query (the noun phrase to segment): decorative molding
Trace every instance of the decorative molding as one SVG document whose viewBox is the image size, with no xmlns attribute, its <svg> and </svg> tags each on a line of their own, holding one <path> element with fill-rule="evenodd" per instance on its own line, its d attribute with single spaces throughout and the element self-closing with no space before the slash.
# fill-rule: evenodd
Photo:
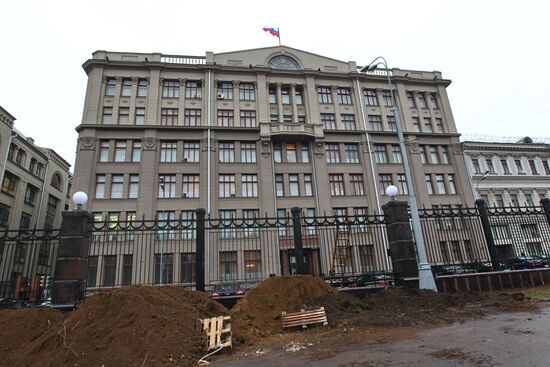
<svg viewBox="0 0 550 367">
<path fill-rule="evenodd" d="M 263 137 L 262 139 L 261 137 L 261 154 L 263 158 L 269 158 L 271 154 L 271 142 L 270 138 Z"/>
<path fill-rule="evenodd" d="M 316 140 L 314 144 L 315 155 L 319 158 L 323 157 L 325 153 L 325 144 L 324 140 Z"/>
<path fill-rule="evenodd" d="M 450 145 L 451 149 L 453 154 L 462 154 L 463 152 L 462 145 L 459 143 L 454 143 Z"/>
<path fill-rule="evenodd" d="M 98 140 L 98 138 L 94 137 L 80 137 L 79 139 L 78 137 L 78 142 L 79 150 L 96 150 L 96 144 Z"/>
<path fill-rule="evenodd" d="M 419 153 L 419 145 L 417 141 L 407 141 L 406 144 L 408 147 L 409 154 L 410 153 Z"/>
<path fill-rule="evenodd" d="M 158 146 L 158 139 L 156 138 L 151 137 L 147 137 L 142 139 L 143 149 L 145 151 L 156 151 Z"/>
</svg>

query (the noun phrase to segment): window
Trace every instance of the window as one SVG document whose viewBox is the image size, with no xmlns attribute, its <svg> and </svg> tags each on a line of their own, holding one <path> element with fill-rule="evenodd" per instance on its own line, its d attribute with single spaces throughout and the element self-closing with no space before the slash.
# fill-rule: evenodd
<svg viewBox="0 0 550 367">
<path fill-rule="evenodd" d="M 161 258 L 161 254 L 155 254 L 155 284 L 168 284 L 173 283 L 173 274 L 174 276 L 173 267 L 173 253 L 163 254 Z"/>
<path fill-rule="evenodd" d="M 254 101 L 255 99 L 255 88 L 254 83 L 247 83 L 241 82 L 239 85 L 239 96 L 241 101 Z"/>
<path fill-rule="evenodd" d="M 259 209 L 243 209 L 242 212 L 245 226 L 244 229 L 244 236 L 249 237 L 258 237 L 259 233 L 259 230 L 256 223 L 259 217 Z"/>
<path fill-rule="evenodd" d="M 355 195 L 363 195 L 365 194 L 364 190 L 363 175 L 361 174 L 350 174 L 349 177 L 351 185 L 352 193 L 350 194 Z"/>
<path fill-rule="evenodd" d="M 24 150 L 20 149 L 18 149 L 16 154 L 15 161 L 18 165 L 23 165 L 23 161 L 24 161 L 25 154 Z"/>
<path fill-rule="evenodd" d="M 539 173 L 534 160 L 528 160 L 531 171 L 533 175 L 539 175 Z"/>
<path fill-rule="evenodd" d="M 200 126 L 201 124 L 201 110 L 199 109 L 185 109 L 184 112 L 184 126 Z"/>
<path fill-rule="evenodd" d="M 127 97 L 131 96 L 132 88 L 132 80 L 130 79 L 123 79 L 122 82 L 121 92 L 121 96 L 126 97 Z"/>
<path fill-rule="evenodd" d="M 519 206 L 518 195 L 516 194 L 510 194 L 510 204 L 512 207 L 516 207 Z"/>
<path fill-rule="evenodd" d="M 312 175 L 310 174 L 304 174 L 304 195 L 307 196 L 312 196 L 313 194 Z"/>
<path fill-rule="evenodd" d="M 287 143 L 286 146 L 286 161 L 289 163 L 296 163 L 297 161 L 297 155 L 296 144 L 294 143 Z"/>
<path fill-rule="evenodd" d="M 502 240 L 511 239 L 511 233 L 510 229 L 508 225 L 500 224 L 492 224 L 491 227 L 493 233 L 496 240 Z"/>
<path fill-rule="evenodd" d="M 518 171 L 518 174 L 524 174 L 525 172 L 522 165 L 521 160 L 517 159 L 519 160 L 515 160 L 516 167 Z"/>
<path fill-rule="evenodd" d="M 283 114 L 283 122 L 288 123 L 292 122 L 292 115 L 290 114 Z"/>
<path fill-rule="evenodd" d="M 391 174 L 379 174 L 380 190 L 380 191 L 382 195 L 386 195 L 386 188 L 391 185 L 393 185 L 393 181 L 392 176 Z"/>
<path fill-rule="evenodd" d="M 87 278 L 86 283 L 86 287 L 91 288 L 96 287 L 97 275 L 98 260 L 98 256 L 90 256 L 88 257 Z"/>
<path fill-rule="evenodd" d="M 258 197 L 258 176 L 255 174 L 242 174 L 241 177 L 242 184 L 241 187 L 242 197 Z"/>
<path fill-rule="evenodd" d="M 29 172 L 34 173 L 36 167 L 36 163 L 37 163 L 36 159 L 32 158 L 31 158 L 29 166 Z"/>
<path fill-rule="evenodd" d="M 142 145 L 140 141 L 133 141 L 132 144 L 132 162 L 136 163 L 141 161 L 141 147 Z"/>
<path fill-rule="evenodd" d="M 439 108 L 436 95 L 436 94 L 431 93 L 433 94 L 430 94 L 430 105 L 432 109 L 437 109 Z"/>
<path fill-rule="evenodd" d="M 27 186 L 24 200 L 25 204 L 33 206 L 35 205 L 38 188 L 37 188 L 30 184 L 27 184 Z"/>
<path fill-rule="evenodd" d="M 254 111 L 242 111 L 241 109 L 240 114 L 240 126 L 242 127 L 246 127 L 251 128 L 256 127 L 256 112 Z"/>
<path fill-rule="evenodd" d="M 524 238 L 540 238 L 540 233 L 537 224 L 531 223 L 529 224 L 521 224 L 521 231 Z"/>
<path fill-rule="evenodd" d="M 322 104 L 327 104 L 332 103 L 331 87 L 317 87 L 318 98 L 318 102 Z"/>
<path fill-rule="evenodd" d="M 202 90 L 202 85 L 200 81 L 186 81 L 185 86 L 185 98 L 195 99 L 199 99 L 201 98 Z"/>
<path fill-rule="evenodd" d="M 495 171 L 492 159 L 491 158 L 487 158 L 489 159 L 486 159 L 486 163 L 488 170 L 489 173 L 494 174 L 495 174 Z"/>
<path fill-rule="evenodd" d="M 338 100 L 339 104 L 349 105 L 352 104 L 351 96 L 351 92 L 350 88 L 337 88 L 337 90 Z"/>
<path fill-rule="evenodd" d="M 233 127 L 234 125 L 234 119 L 233 110 L 218 110 L 217 113 L 217 122 L 218 126 L 223 127 Z"/>
<path fill-rule="evenodd" d="M 437 193 L 440 194 L 446 194 L 446 189 L 443 175 L 439 174 L 436 174 L 435 177 L 436 181 Z"/>
<path fill-rule="evenodd" d="M 472 159 L 472 164 L 474 169 L 474 173 L 479 174 L 481 173 L 481 169 L 479 164 L 479 160 L 477 159 Z"/>
<path fill-rule="evenodd" d="M 367 89 L 363 91 L 366 101 L 366 105 L 371 106 L 378 106 L 378 102 L 376 92 L 376 90 L 372 89 Z"/>
<path fill-rule="evenodd" d="M 409 108 L 415 108 L 416 106 L 413 94 L 409 92 L 406 93 L 407 97 L 408 103 Z"/>
<path fill-rule="evenodd" d="M 220 174 L 219 177 L 219 196 L 220 198 L 229 197 L 234 197 L 235 195 L 235 175 L 233 174 Z"/>
<path fill-rule="evenodd" d="M 161 240 L 166 239 L 175 239 L 175 232 L 173 228 L 178 224 L 175 220 L 175 211 L 157 211 L 157 220 L 159 229 L 157 231 L 157 238 Z M 157 272 L 159 270 L 157 267 Z"/>
<path fill-rule="evenodd" d="M 382 164 L 386 164 L 389 163 L 389 160 L 386 148 L 386 145 L 376 144 L 374 145 L 375 151 L 375 159 L 376 163 Z"/>
<path fill-rule="evenodd" d="M 249 280 L 250 279 L 261 279 L 262 275 L 261 266 L 261 250 L 249 250 L 243 252 L 244 258 L 244 263 L 245 279 Z"/>
<path fill-rule="evenodd" d="M 46 211 L 45 222 L 44 224 L 45 228 L 53 228 L 56 216 L 57 207 L 58 207 L 60 200 L 49 194 L 48 198 Z"/>
<path fill-rule="evenodd" d="M 234 163 L 235 161 L 235 144 L 232 142 L 226 142 L 222 143 L 219 143 L 218 146 L 219 156 L 218 158 L 221 163 Z"/>
<path fill-rule="evenodd" d="M 237 265 L 238 267 L 237 258 L 237 251 L 224 251 L 219 253 L 220 271 L 220 280 L 224 281 L 237 280 Z"/>
<path fill-rule="evenodd" d="M 117 162 L 125 162 L 126 160 L 126 148 L 127 144 L 126 141 L 116 141 L 115 144 L 115 152 L 114 161 Z"/>
<path fill-rule="evenodd" d="M 116 265 L 116 261 L 117 255 L 105 255 L 103 258 L 103 273 L 102 280 L 103 278 L 102 286 L 114 286 L 115 284 Z"/>
<path fill-rule="evenodd" d="M 127 255 L 123 255 L 122 281 L 122 285 L 131 285 L 132 283 L 132 275 L 133 259 L 133 255 L 129 254 L 125 254 Z"/>
<path fill-rule="evenodd" d="M 176 175 L 159 175 L 159 179 L 158 196 L 160 198 L 175 198 L 176 184 Z"/>
<path fill-rule="evenodd" d="M 329 174 L 329 179 L 331 192 L 331 196 L 341 196 L 345 195 L 344 184 L 344 179 L 343 174 Z"/>
<path fill-rule="evenodd" d="M 298 105 L 302 105 L 303 103 L 303 90 L 300 88 L 296 88 L 295 93 L 295 103 Z"/>
<path fill-rule="evenodd" d="M 139 188 L 139 175 L 137 174 L 130 174 L 129 177 L 129 183 L 128 198 L 138 198 Z"/>
<path fill-rule="evenodd" d="M 397 174 L 398 189 L 398 193 L 404 195 L 408 195 L 408 188 L 405 174 Z"/>
<path fill-rule="evenodd" d="M 274 162 L 279 163 L 283 162 L 282 161 L 282 152 L 281 147 L 279 143 L 274 143 L 273 146 L 273 156 Z"/>
<path fill-rule="evenodd" d="M 105 124 L 112 124 L 113 122 L 112 117 L 113 111 L 113 107 L 105 107 L 103 108 L 102 123 Z"/>
<path fill-rule="evenodd" d="M 360 163 L 360 159 L 359 152 L 358 144 L 344 144 L 345 153 L 346 159 L 346 163 Z"/>
<path fill-rule="evenodd" d="M 433 132 L 431 119 L 429 117 L 425 117 L 423 118 L 424 124 L 424 132 L 429 132 L 429 133 Z"/>
<path fill-rule="evenodd" d="M 435 118 L 436 132 L 441 133 L 443 133 L 444 132 L 443 123 L 441 118 Z"/>
<path fill-rule="evenodd" d="M 31 224 L 31 215 L 23 212 L 21 215 L 19 229 L 23 231 L 27 230 L 30 228 Z"/>
<path fill-rule="evenodd" d="M 377 115 L 368 115 L 369 124 L 372 131 L 382 131 L 382 121 L 381 116 Z"/>
<path fill-rule="evenodd" d="M 281 89 L 281 101 L 283 105 L 286 105 L 290 104 L 290 94 L 289 87 L 287 86 L 282 86 Z"/>
<path fill-rule="evenodd" d="M 336 130 L 335 115 L 331 113 L 321 113 L 321 122 L 323 126 L 323 129 L 328 130 Z"/>
<path fill-rule="evenodd" d="M 135 109 L 135 124 L 138 125 L 143 125 L 145 122 L 145 108 L 144 108 L 139 107 Z"/>
<path fill-rule="evenodd" d="M 301 151 L 302 163 L 308 163 L 310 162 L 309 153 L 309 149 L 308 145 L 305 145 L 308 143 L 302 143 L 301 146 Z"/>
<path fill-rule="evenodd" d="M 270 105 L 271 104 L 276 104 L 277 102 L 277 93 L 276 86 L 272 85 L 269 86 L 269 92 L 268 90 L 269 95 L 268 97 Z"/>
<path fill-rule="evenodd" d="M 247 143 L 241 142 L 241 163 L 256 163 L 256 143 Z"/>
<path fill-rule="evenodd" d="M 96 177 L 95 198 L 100 199 L 104 198 L 105 196 L 105 188 L 106 176 L 104 175 L 97 175 Z"/>
<path fill-rule="evenodd" d="M 170 126 L 177 125 L 178 123 L 178 109 L 174 108 L 162 108 L 161 111 L 161 125 Z"/>
<path fill-rule="evenodd" d="M 504 207 L 504 203 L 503 196 L 502 194 L 495 194 L 496 207 Z"/>
<path fill-rule="evenodd" d="M 346 218 L 347 218 L 347 208 L 333 208 L 333 216 L 341 219 Z"/>
<path fill-rule="evenodd" d="M 426 108 L 427 106 L 425 98 L 423 94 L 419 94 L 418 97 L 418 103 L 420 108 Z"/>
<path fill-rule="evenodd" d="M 449 194 L 456 194 L 457 192 L 455 183 L 455 179 L 454 174 L 450 174 L 447 176 L 448 182 Z"/>
<path fill-rule="evenodd" d="M 432 195 L 433 194 L 434 194 L 433 184 L 432 179 L 430 174 L 426 174 L 425 177 L 427 188 L 428 194 Z"/>
<path fill-rule="evenodd" d="M 196 280 L 195 276 L 196 274 L 196 253 L 181 253 L 181 283 L 194 283 Z"/>
<path fill-rule="evenodd" d="M 390 131 L 397 131 L 397 125 L 396 120 L 394 116 L 387 116 L 388 127 Z"/>
<path fill-rule="evenodd" d="M 139 79 L 138 84 L 137 97 L 146 97 L 147 95 L 148 81 L 145 79 Z"/>
<path fill-rule="evenodd" d="M 233 100 L 233 83 L 231 82 L 219 82 L 218 85 L 217 94 L 223 96 L 219 99 Z"/>
<path fill-rule="evenodd" d="M 439 164 L 439 158 L 437 150 L 437 146 L 431 146 L 430 144 L 429 149 L 430 159 L 432 164 Z"/>
<path fill-rule="evenodd" d="M 339 145 L 336 143 L 328 143 L 325 145 L 326 157 L 326 162 L 329 163 L 340 163 L 340 158 Z"/>
<path fill-rule="evenodd" d="M 530 207 L 534 207 L 535 206 L 534 204 L 533 195 L 529 193 L 526 193 L 525 195 L 526 205 Z"/>
<path fill-rule="evenodd" d="M 165 98 L 177 98 L 179 97 L 179 93 L 180 83 L 178 80 L 164 80 L 163 82 L 162 93 L 162 97 Z"/>
<path fill-rule="evenodd" d="M 112 178 L 111 183 L 111 192 L 110 197 L 113 198 L 121 198 L 123 197 L 124 175 L 120 174 L 113 174 L 111 178 Z"/>
<path fill-rule="evenodd" d="M 392 145 L 392 153 L 393 163 L 396 163 L 401 164 L 403 161 L 401 152 L 400 147 L 399 145 Z"/>
<path fill-rule="evenodd" d="M 160 148 L 160 162 L 163 163 L 172 163 L 176 162 L 177 156 L 177 142 L 163 141 L 161 141 Z"/>
<path fill-rule="evenodd" d="M 195 212 L 191 210 L 183 210 L 180 214 L 180 222 L 182 226 L 181 235 L 181 239 L 194 239 L 195 237 L 196 221 L 195 223 L 194 216 Z"/>
<path fill-rule="evenodd" d="M 384 90 L 383 92 L 382 90 L 382 95 L 385 107 L 390 107 L 394 106 L 394 100 L 392 94 L 392 92 L 388 90 Z"/>
<path fill-rule="evenodd" d="M 341 116 L 343 128 L 345 130 L 356 130 L 356 126 L 355 117 L 353 114 L 342 114 Z"/>
<path fill-rule="evenodd" d="M 284 195 L 284 182 L 283 175 L 281 174 L 276 174 L 275 176 L 276 196 L 279 197 L 283 197 Z"/>
<path fill-rule="evenodd" d="M 200 145 L 199 143 L 189 142 L 184 142 L 183 147 L 183 158 L 184 162 L 194 163 L 198 163 L 199 162 L 200 152 Z"/>
<path fill-rule="evenodd" d="M 5 194 L 15 195 L 16 186 L 18 179 L 18 177 L 14 175 L 10 172 L 9 171 L 5 171 L 4 178 L 2 185 L 2 192 L 7 193 Z"/>
<path fill-rule="evenodd" d="M 199 196 L 200 185 L 199 184 L 199 175 L 196 175 L 184 174 L 182 178 L 183 185 L 182 188 L 182 197 L 193 198 L 198 198 Z"/>
<path fill-rule="evenodd" d="M 425 146 L 420 146 L 419 149 L 419 153 L 422 165 L 423 164 L 427 164 L 427 158 L 425 148 Z"/>
<path fill-rule="evenodd" d="M 414 131 L 416 132 L 420 132 L 420 125 L 419 118 L 417 117 L 412 117 L 412 122 Z"/>
<path fill-rule="evenodd" d="M 219 210 L 220 219 L 220 223 L 222 226 L 220 233 L 220 238 L 231 238 L 236 236 L 235 224 L 236 210 Z"/>
<path fill-rule="evenodd" d="M 503 170 L 504 174 L 510 174 L 510 170 L 506 159 L 502 159 L 501 162 L 501 163 Z M 477 173 L 479 173 L 478 171 Z"/>
<path fill-rule="evenodd" d="M 106 82 L 105 92 L 105 96 L 111 96 L 111 97 L 115 95 L 116 83 L 116 79 L 114 78 L 108 78 Z"/>
<path fill-rule="evenodd" d="M 289 174 L 289 190 L 290 196 L 298 196 L 300 195 L 299 186 L 299 178 L 298 174 Z"/>
<path fill-rule="evenodd" d="M 278 114 L 276 113 L 271 113 L 270 116 L 270 122 L 276 123 L 279 122 L 278 118 Z"/>
<path fill-rule="evenodd" d="M 546 175 L 550 175 L 550 168 L 549 164 L 547 160 L 544 160 L 542 161 L 545 172 Z"/>
<path fill-rule="evenodd" d="M 441 146 L 440 149 L 442 161 L 440 162 L 443 164 L 449 164 L 449 161 L 448 150 L 446 146 Z M 492 173 L 494 173 L 494 168 L 490 159 L 488 162 L 488 166 L 490 162 L 490 171 L 492 168 Z"/>
<path fill-rule="evenodd" d="M 102 141 L 101 140 L 100 145 L 99 162 L 108 162 L 109 160 L 109 145 L 110 145 L 108 141 Z"/>
</svg>

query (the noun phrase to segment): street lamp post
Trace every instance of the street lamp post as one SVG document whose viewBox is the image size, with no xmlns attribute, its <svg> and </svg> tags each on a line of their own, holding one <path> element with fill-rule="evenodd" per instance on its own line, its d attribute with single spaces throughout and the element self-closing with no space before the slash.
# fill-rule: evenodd
<svg viewBox="0 0 550 367">
<path fill-rule="evenodd" d="M 159 285 L 163 286 L 163 279 L 164 261 L 163 256 L 164 258 L 164 243 L 163 236 L 165 235 L 164 231 L 162 231 L 160 237 L 159 235 L 160 243 L 160 254 L 159 275 Z M 162 196 L 164 199 L 165 195 L 165 185 L 164 178 L 160 176 L 159 181 L 160 187 L 162 191 Z M 166 218 L 166 222 L 165 226 L 168 227 L 168 218 Z M 158 226 L 161 223 L 157 223 Z M 158 217 L 157 220 L 158 222 Z"/>
<path fill-rule="evenodd" d="M 483 175 L 476 181 L 475 188 L 475 194 L 479 197 L 477 198 L 481 198 L 481 196 L 479 193 L 479 184 L 484 180 L 488 177 L 486 176 L 491 172 L 488 170 L 483 173 Z"/>
<path fill-rule="evenodd" d="M 427 256 L 419 217 L 418 209 L 410 167 L 406 148 L 403 133 L 399 111 L 397 107 L 397 101 L 395 97 L 388 68 L 387 63 L 384 57 L 379 56 L 375 59 L 367 66 L 363 67 L 360 71 L 363 72 L 375 70 L 381 63 L 385 68 L 392 99 L 392 107 L 395 118 L 400 149 L 402 153 L 404 170 L 408 191 L 408 198 L 411 215 L 412 227 L 417 250 L 419 279 L 419 288 L 437 291 L 437 289 L 431 268 L 427 260 Z"/>
</svg>

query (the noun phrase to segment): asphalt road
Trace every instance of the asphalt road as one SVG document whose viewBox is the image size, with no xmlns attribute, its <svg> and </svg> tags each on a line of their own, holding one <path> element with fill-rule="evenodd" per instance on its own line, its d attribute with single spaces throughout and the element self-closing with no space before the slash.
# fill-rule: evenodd
<svg viewBox="0 0 550 367">
<path fill-rule="evenodd" d="M 394 366 L 417 366 L 430 367 L 434 366 L 456 367 L 531 366 L 550 367 L 550 306 L 535 313 L 505 313 L 489 316 L 481 319 L 423 331 L 394 341 L 369 341 L 362 345 L 351 350 L 340 352 L 322 360 L 307 348 L 292 352 L 280 346 L 261 354 L 251 354 L 239 360 L 231 360 L 227 358 L 218 359 L 213 365 L 228 367 L 276 366 L 301 367 L 371 367 Z"/>
</svg>

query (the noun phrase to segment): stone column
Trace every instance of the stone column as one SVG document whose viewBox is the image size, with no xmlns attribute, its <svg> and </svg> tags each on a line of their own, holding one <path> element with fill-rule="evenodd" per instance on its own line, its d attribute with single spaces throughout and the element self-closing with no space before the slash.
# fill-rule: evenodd
<svg viewBox="0 0 550 367">
<path fill-rule="evenodd" d="M 296 83 L 293 83 L 289 86 L 291 86 L 291 96 L 292 116 L 292 122 L 294 123 L 298 123 L 298 113 L 296 101 Z"/>
<path fill-rule="evenodd" d="M 92 213 L 82 210 L 75 210 L 73 211 L 64 211 L 62 214 L 63 218 L 60 231 L 60 241 L 57 252 L 55 274 L 52 291 L 52 307 L 57 308 L 71 309 L 75 307 L 84 299 L 86 287 L 88 252 L 92 233 L 93 221 L 93 217 Z"/>
<path fill-rule="evenodd" d="M 283 120 L 283 116 L 284 110 L 283 112 L 282 97 L 282 83 L 278 82 L 276 83 L 277 103 L 277 108 L 278 118 L 278 122 L 282 122 Z"/>
<path fill-rule="evenodd" d="M 340 130 L 342 129 L 340 105 L 338 101 L 338 95 L 337 90 L 338 90 L 337 86 L 333 85 L 331 87 L 331 93 L 334 106 L 334 111 L 336 128 Z"/>
<path fill-rule="evenodd" d="M 240 123 L 240 88 L 239 90 L 240 81 L 237 80 L 232 82 L 233 84 L 233 100 L 234 122 L 234 126 L 241 126 Z"/>
<path fill-rule="evenodd" d="M 186 123 L 184 122 L 185 116 L 185 87 L 186 79 L 184 78 L 179 78 L 178 80 L 180 84 L 180 89 L 178 103 L 178 125 L 182 125 L 182 126 Z"/>
</svg>

